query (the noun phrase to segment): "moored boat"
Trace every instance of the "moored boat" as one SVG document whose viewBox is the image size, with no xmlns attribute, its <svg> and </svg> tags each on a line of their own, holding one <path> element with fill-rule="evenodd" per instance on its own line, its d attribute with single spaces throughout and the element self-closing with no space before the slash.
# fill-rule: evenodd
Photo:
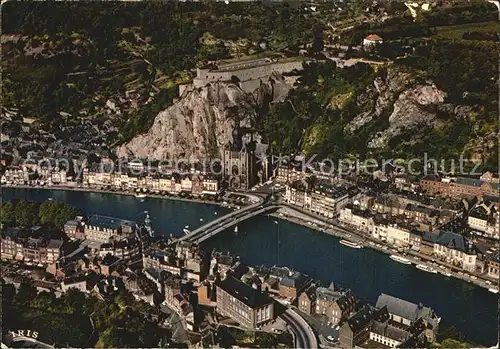
<svg viewBox="0 0 500 349">
<path fill-rule="evenodd" d="M 488 291 L 496 294 L 499 292 L 498 288 L 489 288 Z"/>
<path fill-rule="evenodd" d="M 190 234 L 190 231 L 188 229 L 184 228 L 183 231 L 185 234 Z"/>
<path fill-rule="evenodd" d="M 423 264 L 417 264 L 416 267 L 417 268 L 423 271 L 429 272 L 432 273 L 436 273 L 438 272 L 434 269 Z"/>
<path fill-rule="evenodd" d="M 146 195 L 144 194 L 139 193 L 134 195 L 136 196 L 134 197 L 139 198 L 146 198 Z"/>
<path fill-rule="evenodd" d="M 346 240 L 340 240 L 340 243 L 344 245 L 349 247 L 358 249 L 363 248 L 363 246 L 359 244 Z"/>
<path fill-rule="evenodd" d="M 391 259 L 400 263 L 407 264 L 405 265 L 410 265 L 411 263 L 411 261 L 410 260 L 400 256 L 393 254 L 394 255 L 390 255 L 390 257 Z"/>
</svg>

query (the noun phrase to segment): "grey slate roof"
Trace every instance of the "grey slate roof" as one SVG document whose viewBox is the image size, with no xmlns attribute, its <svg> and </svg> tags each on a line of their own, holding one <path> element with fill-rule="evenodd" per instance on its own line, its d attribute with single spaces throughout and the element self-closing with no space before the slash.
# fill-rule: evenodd
<svg viewBox="0 0 500 349">
<path fill-rule="evenodd" d="M 459 184 L 466 185 L 470 186 L 481 187 L 484 182 L 485 181 L 483 181 L 479 179 L 469 178 L 463 177 L 459 177 L 456 179 L 456 183 Z"/>
<path fill-rule="evenodd" d="M 375 333 L 394 340 L 401 342 L 403 342 L 408 339 L 412 335 L 410 333 L 404 330 L 391 325 L 387 322 L 383 323 L 383 322 L 374 321 L 372 325 L 371 331 Z"/>
<path fill-rule="evenodd" d="M 355 303 L 355 299 L 354 296 L 348 295 L 342 295 L 337 301 L 337 303 L 342 312 L 343 311 L 349 307 L 351 305 Z"/>
<path fill-rule="evenodd" d="M 347 321 L 347 325 L 352 329 L 353 333 L 357 333 L 367 327 L 371 322 L 373 318 L 373 316 L 374 310 L 368 306 L 366 306 L 350 318 Z"/>
<path fill-rule="evenodd" d="M 256 308 L 273 302 L 273 300 L 265 295 L 259 291 L 238 280 L 231 276 L 227 276 L 223 281 L 221 281 L 218 287 L 225 291 L 246 305 L 252 308 Z"/>
<path fill-rule="evenodd" d="M 334 302 L 342 296 L 342 292 L 335 291 L 329 288 L 322 287 L 318 287 L 316 290 L 316 294 L 317 298 Z"/>
<path fill-rule="evenodd" d="M 418 305 L 405 300 L 382 293 L 379 297 L 376 304 L 377 309 L 386 306 L 390 314 L 396 315 L 414 322 L 420 318 L 426 319 L 426 320 L 430 318 L 432 314 L 432 310 L 430 308 Z"/>
<path fill-rule="evenodd" d="M 462 235 L 446 232 L 440 234 L 439 238 L 437 239 L 436 243 L 447 247 L 449 248 L 467 253 L 471 253 L 475 250 L 473 247 L 468 245 L 468 242 Z"/>
<path fill-rule="evenodd" d="M 134 226 L 135 222 L 112 217 L 110 217 L 99 215 L 91 215 L 88 219 L 88 225 L 96 226 L 98 227 L 110 229 L 117 229 L 122 225 L 129 225 Z"/>
</svg>

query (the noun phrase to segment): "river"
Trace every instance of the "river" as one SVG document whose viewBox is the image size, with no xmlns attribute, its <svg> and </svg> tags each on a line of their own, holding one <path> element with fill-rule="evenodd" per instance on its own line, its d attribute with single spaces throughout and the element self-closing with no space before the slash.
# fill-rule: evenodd
<svg viewBox="0 0 500 349">
<path fill-rule="evenodd" d="M 418 270 L 413 266 L 404 265 L 391 260 L 387 255 L 367 248 L 357 250 L 339 244 L 338 238 L 268 216 L 254 218 L 241 224 L 237 234 L 231 231 L 221 234 L 206 242 L 205 247 L 230 252 L 241 257 L 242 261 L 249 265 L 257 265 L 261 264 L 289 266 L 321 281 L 326 285 L 333 281 L 337 286 L 349 288 L 360 298 L 375 303 L 379 293 L 387 293 L 415 303 L 422 303 L 433 308 L 442 319 L 442 326 L 453 325 L 469 340 L 482 345 L 493 345 L 497 343 L 498 333 L 498 296 L 482 288 L 457 279 L 445 277 L 439 274 L 431 274 Z M 209 220 L 217 217 L 215 213 L 222 214 L 228 210 L 213 205 L 149 198 L 142 201 L 132 196 L 96 193 L 52 190 L 20 189 L 2 188 L 2 200 L 22 199 L 36 201 L 46 201 L 49 197 L 82 208 L 87 214 L 96 213 L 139 221 L 143 219 L 143 212 L 147 210 L 152 218 L 153 227 L 156 231 L 177 236 L 182 234 L 182 230 L 187 224 L 191 229 L 197 227 Z"/>
</svg>

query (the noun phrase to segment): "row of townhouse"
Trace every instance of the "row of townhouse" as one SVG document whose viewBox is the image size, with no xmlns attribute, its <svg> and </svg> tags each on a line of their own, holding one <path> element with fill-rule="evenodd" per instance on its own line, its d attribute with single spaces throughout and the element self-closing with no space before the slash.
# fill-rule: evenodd
<svg viewBox="0 0 500 349">
<path fill-rule="evenodd" d="M 350 315 L 354 312 L 356 304 L 356 298 L 348 292 L 337 290 L 336 291 L 332 283 L 328 288 L 320 287 L 312 283 L 306 290 L 300 294 L 298 301 L 298 306 L 299 310 L 310 315 L 321 315 L 326 316 L 330 325 L 334 326 L 350 317 Z"/>
<path fill-rule="evenodd" d="M 1 260 L 8 260 L 12 259 L 17 260 L 22 260 L 29 263 L 45 265 L 55 263 L 59 258 L 63 256 L 63 241 L 55 239 L 33 238 L 19 238 L 12 236 L 2 236 L 1 241 Z"/>
<path fill-rule="evenodd" d="M 409 247 L 415 250 L 420 250 L 422 239 L 422 232 L 406 224 L 395 224 L 386 219 L 382 219 L 371 211 L 358 209 L 350 204 L 341 209 L 339 217 L 340 222 L 352 226 L 357 230 L 363 232 L 383 241 L 387 241 L 389 243 L 399 247 Z"/>
<path fill-rule="evenodd" d="M 162 192 L 176 193 L 185 192 L 195 195 L 215 195 L 219 190 L 219 182 L 216 178 L 206 175 L 191 175 L 173 176 L 167 175 L 163 176 L 157 175 L 135 176 L 121 172 L 95 172 L 88 169 L 83 170 L 83 185 L 89 187 L 108 187 L 123 190 L 139 190 L 141 189 Z"/>
<path fill-rule="evenodd" d="M 142 257 L 141 255 L 142 249 L 142 245 L 138 238 L 133 237 L 128 239 L 101 244 L 98 250 L 98 255 L 101 257 L 105 257 L 108 253 L 121 259 L 125 262 L 128 262 Z"/>
<path fill-rule="evenodd" d="M 462 207 L 460 202 L 444 202 L 438 201 L 434 202 L 423 197 L 413 197 L 412 193 L 409 192 L 404 195 L 382 194 L 373 199 L 373 204 L 368 208 L 373 211 L 391 216 L 403 216 L 407 219 L 417 222 L 424 225 L 427 225 L 431 228 L 437 225 L 441 225 L 462 215 Z"/>
<path fill-rule="evenodd" d="M 429 252 L 447 262 L 460 266 L 465 270 L 472 271 L 476 271 L 477 255 L 477 250 L 470 240 L 464 238 L 462 234 L 454 228 L 455 224 L 458 220 L 452 221 L 442 226 L 438 229 L 432 232 L 423 232 L 406 223 L 395 223 L 391 222 L 386 219 L 380 219 L 370 211 L 364 210 L 360 210 L 348 205 L 341 210 L 339 219 L 342 223 L 350 225 L 357 230 L 365 233 L 375 238 L 388 243 L 396 247 L 410 248 L 416 251 L 421 251 L 425 249 Z"/>
<path fill-rule="evenodd" d="M 73 178 L 67 175 L 67 171 L 56 167 L 48 166 L 39 168 L 35 170 L 28 165 L 20 165 L 18 166 L 11 166 L 7 168 L 0 178 L 0 182 L 3 184 L 17 184 L 19 185 L 31 183 L 36 180 L 50 185 L 55 184 L 65 184 Z"/>
<path fill-rule="evenodd" d="M 478 232 L 482 233 L 482 235 L 491 238 L 500 239 L 500 213 L 492 202 L 481 202 L 472 208 L 468 215 L 468 224 L 471 229 Z"/>
<path fill-rule="evenodd" d="M 423 348 L 435 341 L 438 330 L 440 319 L 431 308 L 425 306 L 421 303 L 417 304 L 385 294 L 380 294 L 375 307 L 365 306 L 342 324 L 339 331 L 339 348 L 371 348 L 375 347 L 388 348 Z"/>
<path fill-rule="evenodd" d="M 467 178 L 463 177 L 451 178 L 440 178 L 434 175 L 430 175 L 423 177 L 420 181 L 420 187 L 426 192 L 431 195 L 439 195 L 445 197 L 459 198 L 466 197 L 470 197 L 474 196 L 479 197 L 489 196 L 498 198 L 500 196 L 499 191 L 499 186 L 498 178 L 488 178 L 484 176 L 480 179 Z"/>
<path fill-rule="evenodd" d="M 349 195 L 347 190 L 342 187 L 336 187 L 325 185 L 312 189 L 303 189 L 297 186 L 287 185 L 285 188 L 285 194 L 284 198 L 286 202 L 297 206 L 328 218 L 333 218 L 338 215 L 340 209 L 348 203 Z"/>
<path fill-rule="evenodd" d="M 115 217 L 111 217 L 99 215 L 90 215 L 87 220 L 80 216 L 75 218 L 74 220 L 67 221 L 64 226 L 64 231 L 69 238 L 82 240 L 86 239 L 92 242 L 103 244 L 124 239 L 135 237 L 137 228 L 136 222 L 120 219 Z"/>
</svg>

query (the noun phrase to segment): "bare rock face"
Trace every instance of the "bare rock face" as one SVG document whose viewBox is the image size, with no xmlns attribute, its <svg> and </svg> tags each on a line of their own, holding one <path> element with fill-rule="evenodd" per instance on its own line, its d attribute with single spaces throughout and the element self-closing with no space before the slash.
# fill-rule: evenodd
<svg viewBox="0 0 500 349">
<path fill-rule="evenodd" d="M 373 85 L 367 87 L 366 92 L 359 95 L 356 102 L 359 108 L 362 112 L 344 127 L 346 132 L 353 133 L 369 122 L 381 116 L 384 111 L 396 101 L 400 93 L 402 93 L 411 81 L 410 74 L 392 69 L 389 68 L 385 77 L 378 77 L 373 81 Z"/>
<path fill-rule="evenodd" d="M 399 135 L 406 130 L 418 129 L 420 128 L 425 129 L 433 126 L 436 119 L 436 115 L 435 111 L 431 106 L 437 105 L 443 103 L 445 94 L 434 85 L 418 85 L 401 93 L 394 104 L 393 111 L 389 118 L 389 127 L 385 130 L 377 134 L 368 144 L 368 148 L 378 148 L 385 147 L 389 140 Z"/>
<path fill-rule="evenodd" d="M 232 83 L 220 82 L 212 83 L 198 89 L 191 87 L 184 91 L 181 99 L 168 108 L 157 115 L 153 125 L 148 132 L 137 136 L 127 143 L 117 148 L 116 152 L 119 157 L 130 157 L 149 158 L 163 160 L 168 159 L 193 158 L 201 160 L 220 157 L 223 147 L 233 141 L 232 132 L 236 125 L 243 128 L 250 128 L 255 125 L 257 117 L 257 109 L 268 103 L 286 96 L 290 87 L 279 77 L 273 77 L 273 79 L 263 84 L 252 93 L 246 93 L 236 85 Z"/>
<path fill-rule="evenodd" d="M 386 147 L 391 139 L 405 132 L 414 131 L 416 136 L 422 131 L 433 127 L 437 119 L 438 112 L 447 112 L 458 117 L 463 117 L 469 110 L 462 106 L 449 105 L 444 103 L 445 93 L 437 88 L 432 81 L 424 81 L 416 82 L 411 73 L 394 68 L 389 67 L 385 76 L 378 77 L 373 81 L 373 85 L 367 87 L 366 91 L 358 96 L 356 102 L 360 112 L 350 123 L 345 126 L 345 131 L 351 134 L 355 133 L 369 122 L 388 115 L 388 127 L 373 134 L 367 146 L 373 149 Z"/>
</svg>

